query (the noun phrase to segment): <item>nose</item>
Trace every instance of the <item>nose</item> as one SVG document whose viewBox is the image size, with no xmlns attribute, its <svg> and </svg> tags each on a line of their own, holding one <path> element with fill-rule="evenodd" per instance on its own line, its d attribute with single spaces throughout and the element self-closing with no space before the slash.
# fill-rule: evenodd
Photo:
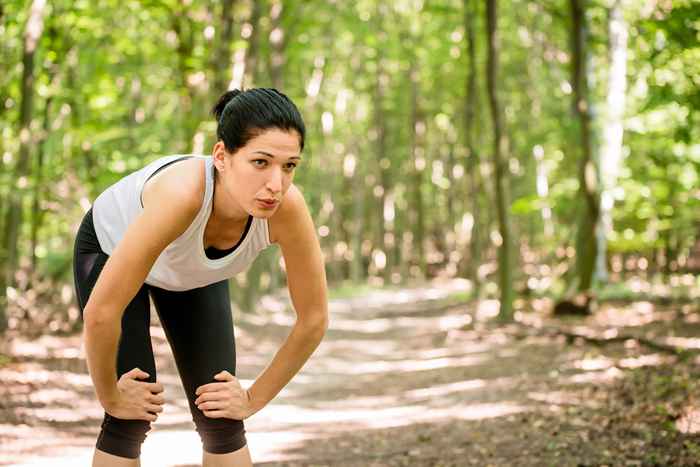
<svg viewBox="0 0 700 467">
<path fill-rule="evenodd" d="M 270 171 L 270 175 L 267 181 L 266 186 L 272 193 L 276 195 L 281 192 L 282 188 L 282 184 L 283 176 L 281 169 L 276 167 Z"/>
</svg>

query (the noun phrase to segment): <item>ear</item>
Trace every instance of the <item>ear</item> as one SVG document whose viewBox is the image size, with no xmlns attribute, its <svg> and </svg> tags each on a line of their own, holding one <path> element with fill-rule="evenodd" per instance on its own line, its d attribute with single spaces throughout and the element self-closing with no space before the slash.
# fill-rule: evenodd
<svg viewBox="0 0 700 467">
<path fill-rule="evenodd" d="M 225 170 L 226 162 L 227 159 L 225 145 L 223 141 L 219 140 L 214 146 L 212 150 L 212 154 L 213 162 L 217 170 L 220 172 Z"/>
</svg>

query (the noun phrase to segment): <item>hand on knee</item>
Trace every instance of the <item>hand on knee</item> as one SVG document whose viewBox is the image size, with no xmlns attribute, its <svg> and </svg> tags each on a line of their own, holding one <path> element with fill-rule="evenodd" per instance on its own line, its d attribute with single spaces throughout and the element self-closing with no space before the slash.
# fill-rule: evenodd
<svg viewBox="0 0 700 467">
<path fill-rule="evenodd" d="M 140 381 L 136 380 L 149 378 L 149 374 L 136 367 L 130 371 L 122 375 L 117 383 L 118 395 L 116 399 L 110 403 L 104 405 L 105 411 L 114 417 L 125 420 L 144 420 L 150 422 L 154 422 L 157 418 L 159 413 L 163 411 L 164 397 L 160 394 L 164 391 L 162 383 Z"/>
<path fill-rule="evenodd" d="M 209 383 L 198 387 L 195 393 L 198 397 L 194 402 L 207 418 L 228 418 L 234 420 L 243 420 L 252 415 L 255 411 L 252 405 L 249 392 L 242 387 L 238 379 L 228 371 L 224 370 L 213 377 L 219 382 Z"/>
</svg>

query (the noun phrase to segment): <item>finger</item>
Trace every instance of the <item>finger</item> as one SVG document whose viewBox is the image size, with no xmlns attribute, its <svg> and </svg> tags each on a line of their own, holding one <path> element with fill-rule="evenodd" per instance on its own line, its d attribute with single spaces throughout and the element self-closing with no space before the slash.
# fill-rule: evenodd
<svg viewBox="0 0 700 467">
<path fill-rule="evenodd" d="M 136 367 L 131 370 L 125 374 L 128 377 L 134 379 L 132 378 L 137 378 L 141 379 L 150 377 L 148 373 Z"/>
<path fill-rule="evenodd" d="M 147 421 L 153 422 L 157 420 L 157 415 L 147 412 L 142 416 L 143 421 L 144 420 L 148 420 Z"/>
<path fill-rule="evenodd" d="M 150 403 L 162 405 L 165 402 L 164 397 L 154 395 L 147 399 Z"/>
<path fill-rule="evenodd" d="M 155 382 L 157 383 L 142 383 L 147 385 L 148 390 L 153 393 L 159 393 L 164 391 L 162 383 Z"/>
<path fill-rule="evenodd" d="M 201 395 L 195 400 L 195 404 L 200 404 L 200 403 L 208 401 L 221 400 L 227 397 L 227 394 L 223 391 L 216 392 L 206 392 Z"/>
<path fill-rule="evenodd" d="M 150 404 L 149 403 L 146 407 L 146 409 L 148 412 L 152 412 L 159 413 L 163 411 L 163 407 L 158 405 Z"/>
<path fill-rule="evenodd" d="M 208 411 L 220 409 L 224 409 L 226 405 L 224 402 L 220 401 L 208 401 L 210 402 L 205 402 L 199 405 L 199 409 L 203 411 Z"/>
<path fill-rule="evenodd" d="M 214 391 L 218 391 L 223 389 L 226 387 L 226 383 L 209 383 L 199 387 L 195 392 L 195 394 L 199 396 L 201 394 L 205 392 Z"/>
<path fill-rule="evenodd" d="M 215 375 L 214 378 L 220 380 L 222 379 L 230 381 L 230 380 L 235 379 L 235 376 L 234 376 L 229 372 L 225 370 Z"/>
</svg>

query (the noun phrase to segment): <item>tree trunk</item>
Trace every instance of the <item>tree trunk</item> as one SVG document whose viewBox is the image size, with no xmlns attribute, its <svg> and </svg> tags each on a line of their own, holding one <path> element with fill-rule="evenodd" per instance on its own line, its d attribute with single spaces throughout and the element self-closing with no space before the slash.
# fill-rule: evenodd
<svg viewBox="0 0 700 467">
<path fill-rule="evenodd" d="M 216 50 L 213 55 L 214 59 L 212 66 L 213 74 L 212 93 L 216 98 L 228 89 L 228 85 L 231 79 L 230 73 L 231 55 L 231 46 L 233 42 L 233 11 L 235 0 L 223 0 L 221 3 L 221 13 L 217 30 L 220 31 L 217 35 L 216 44 Z"/>
<path fill-rule="evenodd" d="M 591 106 L 588 96 L 588 75 L 586 69 L 587 57 L 586 36 L 587 24 L 585 12 L 585 0 L 570 0 L 570 5 L 572 17 L 572 76 L 574 103 L 574 111 L 579 123 L 579 134 L 581 149 L 581 156 L 578 170 L 579 192 L 584 203 L 579 220 L 576 242 L 576 271 L 578 291 L 583 293 L 591 289 L 596 255 L 596 242 L 595 233 L 599 212 L 599 201 L 597 191 L 598 170 L 594 159 L 592 143 L 592 119 Z"/>
<path fill-rule="evenodd" d="M 350 246 L 352 253 L 352 259 L 350 267 L 350 278 L 353 283 L 358 284 L 365 279 L 367 270 L 364 265 L 362 246 L 364 236 L 365 200 L 364 179 L 365 175 L 362 169 L 362 165 L 357 163 L 357 150 L 352 158 L 352 180 L 354 181 L 352 191 L 352 210 L 353 227 L 351 231 L 351 241 Z M 349 170 L 345 172 L 347 178 L 349 175 Z"/>
<path fill-rule="evenodd" d="M 376 135 L 375 153 L 376 169 L 379 179 L 375 184 L 374 195 L 376 199 L 377 208 L 375 212 L 376 218 L 376 226 L 373 258 L 378 269 L 378 274 L 382 275 L 385 284 L 389 281 L 392 267 L 387 246 L 386 212 L 387 202 L 387 197 L 391 189 L 389 177 L 390 159 L 387 150 L 387 135 L 386 120 L 384 108 L 384 81 L 388 79 L 384 72 L 383 65 L 384 53 L 380 45 L 376 49 L 376 67 L 372 90 L 373 96 L 373 124 Z M 379 3 L 376 10 L 374 27 L 378 35 L 383 34 L 383 6 Z"/>
<path fill-rule="evenodd" d="M 287 41 L 282 23 L 284 11 L 282 0 L 273 0 L 271 6 L 270 14 L 271 24 L 271 29 L 269 37 L 269 41 L 271 48 L 269 67 L 269 74 L 273 87 L 279 90 L 283 90 L 284 86 L 284 69 L 286 61 L 284 53 Z"/>
<path fill-rule="evenodd" d="M 50 117 L 51 105 L 53 98 L 49 97 L 46 101 L 45 105 L 43 121 L 42 134 L 37 144 L 37 150 L 35 174 L 31 215 L 31 245 L 30 249 L 32 274 L 36 271 L 37 263 L 36 251 L 38 243 L 38 233 L 41 227 L 45 212 L 41 209 L 42 197 L 44 191 L 43 187 L 44 169 L 45 143 L 50 130 Z"/>
<path fill-rule="evenodd" d="M 184 153 L 191 153 L 193 138 L 200 119 L 200 110 L 195 104 L 196 94 L 194 89 L 189 85 L 188 78 L 192 71 L 191 58 L 193 54 L 194 46 L 193 22 L 189 15 L 186 0 L 180 0 L 180 7 L 173 10 L 172 26 L 177 38 L 177 61 L 179 76 L 179 82 L 180 105 L 179 110 L 181 131 L 180 150 Z"/>
<path fill-rule="evenodd" d="M 498 95 L 497 85 L 499 81 L 498 70 L 498 57 L 499 47 L 497 35 L 497 0 L 486 0 L 486 9 L 488 48 L 487 81 L 494 136 L 493 143 L 493 155 L 495 182 L 496 205 L 501 243 L 498 247 L 498 269 L 501 298 L 499 319 L 506 321 L 512 319 L 513 310 L 512 306 L 513 296 L 512 273 L 512 251 L 508 210 L 510 204 L 508 190 L 509 177 L 506 162 L 507 142 L 503 127 L 501 110 Z"/>
<path fill-rule="evenodd" d="M 0 286 L 0 333 L 7 329 L 7 317 L 5 313 L 7 308 L 6 287 L 14 285 L 14 272 L 18 265 L 19 259 L 18 249 L 20 230 L 22 223 L 22 208 L 25 189 L 24 185 L 30 175 L 30 148 L 32 144 L 31 125 L 33 109 L 33 100 L 35 83 L 34 78 L 34 59 L 37 47 L 43 31 L 44 24 L 45 0 L 34 0 L 31 5 L 29 14 L 25 28 L 23 44 L 23 67 L 21 87 L 20 126 L 20 139 L 19 152 L 14 177 L 17 182 L 16 188 L 10 191 L 8 208 L 4 225 L 5 229 L 3 245 L 5 245 L 6 261 L 0 261 L 4 266 Z"/>
<path fill-rule="evenodd" d="M 259 31 L 260 27 L 261 12 L 264 8 L 264 4 L 263 0 L 251 0 L 251 14 L 249 23 L 250 31 L 247 40 L 248 44 L 245 61 L 245 76 L 243 81 L 243 85 L 249 87 L 257 86 L 258 76 L 257 70 L 258 66 L 258 58 L 260 46 L 260 35 Z"/>
<path fill-rule="evenodd" d="M 480 288 L 480 283 L 478 275 L 478 268 L 481 262 L 481 254 L 482 246 L 481 238 L 479 200 L 480 196 L 479 157 L 473 137 L 474 133 L 477 98 L 477 76 L 475 22 L 477 5 L 475 0 L 464 0 L 464 17 L 465 35 L 469 65 L 468 75 L 466 83 L 466 96 L 464 104 L 465 118 L 465 145 L 467 150 L 466 171 L 468 175 L 464 180 L 468 180 L 471 204 L 472 224 L 469 239 L 469 254 L 465 255 L 469 260 L 465 262 L 466 268 L 466 277 L 471 281 L 474 292 L 477 296 Z"/>
<path fill-rule="evenodd" d="M 607 246 L 607 238 L 612 232 L 612 218 L 611 213 L 614 201 L 612 196 L 612 192 L 616 184 L 622 161 L 623 121 L 625 103 L 626 81 L 627 43 L 627 25 L 623 16 L 621 0 L 614 0 L 609 13 L 609 42 L 610 68 L 608 80 L 607 111 L 606 125 L 603 131 L 603 137 L 600 162 L 602 187 L 600 209 L 601 218 L 597 231 L 597 240 L 596 277 L 600 282 L 606 282 L 608 277 L 606 256 Z"/>
<path fill-rule="evenodd" d="M 425 149 L 422 142 L 425 131 L 425 123 L 421 113 L 418 100 L 419 96 L 418 68 L 415 59 L 411 59 L 409 74 L 411 93 L 411 126 L 409 131 L 410 137 L 410 149 L 412 155 L 409 170 L 412 180 L 410 187 L 411 197 L 411 204 L 410 208 L 413 239 L 413 249 L 412 254 L 414 262 L 418 268 L 418 273 L 412 272 L 412 276 L 421 279 L 426 277 L 427 264 L 425 246 L 425 215 L 423 193 L 423 174 L 426 169 L 426 158 Z"/>
</svg>

